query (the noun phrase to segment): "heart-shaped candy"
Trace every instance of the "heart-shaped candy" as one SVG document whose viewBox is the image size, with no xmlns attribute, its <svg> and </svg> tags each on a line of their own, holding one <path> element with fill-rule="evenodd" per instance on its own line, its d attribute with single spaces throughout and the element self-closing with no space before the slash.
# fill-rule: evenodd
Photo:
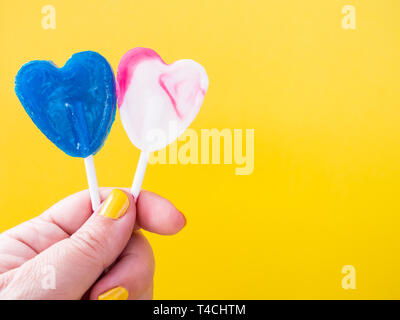
<svg viewBox="0 0 400 320">
<path fill-rule="evenodd" d="M 122 123 L 132 143 L 140 149 L 149 152 L 161 149 L 178 138 L 194 119 L 199 111 L 208 87 L 208 78 L 205 69 L 199 64 L 192 60 L 180 60 L 168 65 L 161 58 L 155 51 L 145 48 L 134 48 L 126 53 L 121 60 L 117 72 L 117 92 L 118 102 Z"/>
<path fill-rule="evenodd" d="M 114 121 L 116 109 L 116 96 L 115 81 L 113 71 L 106 59 L 96 52 L 88 51 L 74 54 L 61 69 L 50 61 L 32 61 L 22 66 L 15 79 L 15 90 L 18 97 L 25 110 L 36 125 L 56 146 L 71 156 L 85 158 L 97 152 L 103 145 Z"/>
</svg>

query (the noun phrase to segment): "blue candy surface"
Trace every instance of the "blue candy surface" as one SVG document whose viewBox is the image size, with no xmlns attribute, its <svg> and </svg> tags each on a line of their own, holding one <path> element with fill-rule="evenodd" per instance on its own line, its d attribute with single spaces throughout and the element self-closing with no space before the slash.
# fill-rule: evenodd
<svg viewBox="0 0 400 320">
<path fill-rule="evenodd" d="M 104 144 L 115 118 L 116 108 L 116 95 L 114 73 L 106 59 L 96 52 L 88 51 L 74 54 L 63 67 L 59 69 L 52 61 L 31 61 L 22 66 L 15 79 L 15 91 L 24 108 L 37 127 L 59 148 L 69 155 L 75 157 L 86 157 L 97 152 Z"/>
</svg>

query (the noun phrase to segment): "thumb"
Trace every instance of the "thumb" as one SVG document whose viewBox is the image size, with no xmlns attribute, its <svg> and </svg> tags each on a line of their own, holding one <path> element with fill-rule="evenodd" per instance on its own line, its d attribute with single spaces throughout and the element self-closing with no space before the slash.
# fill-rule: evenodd
<svg viewBox="0 0 400 320">
<path fill-rule="evenodd" d="M 127 244 L 131 236 L 135 222 L 136 212 L 135 203 L 132 196 L 118 189 L 114 189 L 98 210 L 70 237 L 55 244 L 24 264 L 20 267 L 9 272 L 7 289 L 12 291 L 8 293 L 16 299 L 80 299 L 85 293 L 96 281 L 104 271 L 108 267 L 116 260 Z"/>
</svg>

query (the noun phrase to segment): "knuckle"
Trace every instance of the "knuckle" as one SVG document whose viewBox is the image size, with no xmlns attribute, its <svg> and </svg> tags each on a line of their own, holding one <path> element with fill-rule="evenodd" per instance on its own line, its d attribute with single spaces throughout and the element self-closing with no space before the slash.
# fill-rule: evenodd
<svg viewBox="0 0 400 320">
<path fill-rule="evenodd" d="M 5 275 L 4 274 L 0 275 L 0 294 L 7 286 L 8 280 L 7 282 L 7 277 L 3 276 Z"/>
<path fill-rule="evenodd" d="M 10 280 L 11 279 L 3 275 L 1 275 L 0 278 L 0 300 L 12 299 L 12 295 L 10 293 L 10 284 L 9 286 Z"/>
<path fill-rule="evenodd" d="M 15 300 L 32 299 L 35 295 L 35 291 L 37 291 L 38 286 L 39 276 L 35 269 L 27 268 L 22 267 L 11 271 L 12 272 L 9 276 L 7 273 L 0 276 L 0 299 Z"/>
<path fill-rule="evenodd" d="M 155 260 L 153 252 L 153 251 L 150 247 L 151 253 L 151 254 L 148 260 L 149 271 L 152 278 L 153 276 L 154 278 L 155 272 Z"/>
<path fill-rule="evenodd" d="M 142 270 L 143 276 L 147 278 L 153 278 L 155 273 L 155 260 L 153 251 L 151 246 L 145 237 L 145 246 L 148 253 L 146 256 L 146 258 L 143 262 L 144 267 Z"/>
<path fill-rule="evenodd" d="M 71 240 L 74 247 L 81 253 L 88 258 L 98 262 L 98 261 L 102 256 L 103 251 L 104 253 L 104 245 L 102 241 L 96 235 L 94 231 L 90 229 L 81 230 L 71 236 Z"/>
</svg>

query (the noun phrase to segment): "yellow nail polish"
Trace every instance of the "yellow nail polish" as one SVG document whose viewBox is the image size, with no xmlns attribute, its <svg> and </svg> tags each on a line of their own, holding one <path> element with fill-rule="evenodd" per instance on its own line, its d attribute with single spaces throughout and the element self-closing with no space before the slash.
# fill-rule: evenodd
<svg viewBox="0 0 400 320">
<path fill-rule="evenodd" d="M 129 206 L 129 201 L 127 196 L 123 191 L 118 189 L 114 189 L 108 197 L 104 203 L 99 213 L 99 214 L 109 218 L 116 219 L 117 219 L 124 215 L 127 210 Z"/>
<path fill-rule="evenodd" d="M 98 296 L 98 300 L 127 300 L 129 295 L 128 291 L 124 288 L 120 286 L 118 286 Z"/>
</svg>

